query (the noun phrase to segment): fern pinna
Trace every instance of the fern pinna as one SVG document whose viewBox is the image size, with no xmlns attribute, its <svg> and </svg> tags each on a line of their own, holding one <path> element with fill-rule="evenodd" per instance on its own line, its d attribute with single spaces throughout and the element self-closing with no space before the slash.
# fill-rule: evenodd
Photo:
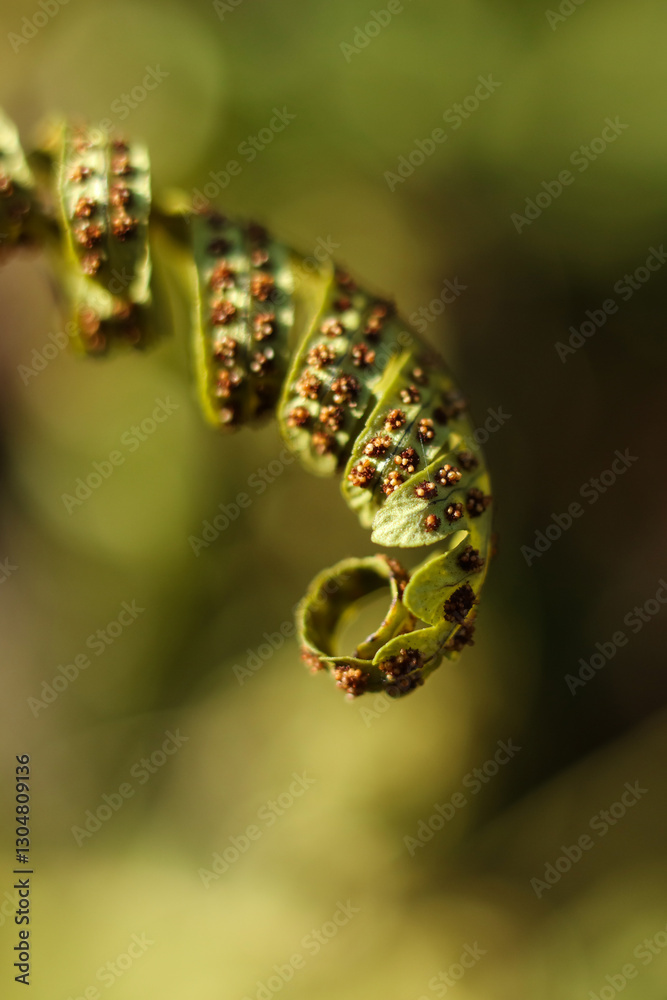
<svg viewBox="0 0 667 1000">
<path fill-rule="evenodd" d="M 391 304 L 360 289 L 348 274 L 326 262 L 316 267 L 256 225 L 231 220 L 211 206 L 195 212 L 182 195 L 157 206 L 152 204 L 148 153 L 141 144 L 115 140 L 64 124 L 52 128 L 48 140 L 26 158 L 13 125 L 0 116 L 0 226 L 5 234 L 4 255 L 23 244 L 44 244 L 51 253 L 73 315 L 74 344 L 84 355 L 106 355 L 123 345 L 144 349 L 169 324 L 164 267 L 170 256 L 188 276 L 183 289 L 191 301 L 193 367 L 203 414 L 213 428 L 232 430 L 276 412 L 282 436 L 308 469 L 321 476 L 342 471 L 342 493 L 378 546 L 428 550 L 425 560 L 410 572 L 386 554 L 346 559 L 316 577 L 299 607 L 298 626 L 303 659 L 315 671 L 327 668 L 350 697 L 377 690 L 399 697 L 415 689 L 447 657 L 453 660 L 472 639 L 477 602 L 486 573 L 491 548 L 489 476 L 464 403 L 443 361 L 400 318 Z M 384 621 L 350 656 L 337 649 L 337 638 L 345 613 L 361 599 L 388 585 L 391 599 Z"/>
</svg>

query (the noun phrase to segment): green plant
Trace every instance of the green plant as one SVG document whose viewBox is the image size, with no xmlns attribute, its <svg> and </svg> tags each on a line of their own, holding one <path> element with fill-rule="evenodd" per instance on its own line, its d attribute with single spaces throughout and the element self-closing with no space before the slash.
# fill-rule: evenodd
<svg viewBox="0 0 667 1000">
<path fill-rule="evenodd" d="M 6 232 L 5 254 L 24 243 L 47 245 L 73 313 L 76 349 L 87 355 L 106 355 L 122 345 L 144 349 L 168 322 L 162 268 L 169 259 L 177 261 L 193 308 L 192 338 L 195 375 L 204 416 L 215 428 L 232 429 L 277 412 L 282 436 L 308 469 L 321 476 L 343 470 L 342 494 L 378 546 L 433 550 L 411 574 L 388 555 L 347 559 L 317 576 L 302 602 L 297 617 L 304 659 L 314 670 L 328 668 L 349 695 L 383 690 L 395 696 L 410 692 L 447 657 L 454 658 L 472 641 L 476 606 L 490 556 L 489 478 L 464 403 L 443 361 L 397 316 L 392 305 L 360 290 L 348 274 L 326 263 L 315 268 L 256 225 L 230 221 L 212 207 L 194 212 L 184 197 L 171 197 L 166 205 L 152 206 L 148 154 L 141 144 L 97 138 L 63 124 L 53 128 L 47 141 L 26 159 L 12 123 L 0 117 L 0 224 Z M 340 623 L 356 602 L 388 585 L 392 601 L 381 625 L 349 656 L 335 648 Z"/>
</svg>

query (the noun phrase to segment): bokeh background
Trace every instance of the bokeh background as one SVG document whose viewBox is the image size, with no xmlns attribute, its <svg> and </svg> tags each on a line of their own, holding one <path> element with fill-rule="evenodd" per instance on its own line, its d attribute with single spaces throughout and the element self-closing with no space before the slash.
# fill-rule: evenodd
<svg viewBox="0 0 667 1000">
<path fill-rule="evenodd" d="M 50 1000 L 112 995 L 115 1000 L 305 997 L 409 1000 L 454 994 L 461 1000 L 664 998 L 667 971 L 665 651 L 667 612 L 652 601 L 667 573 L 664 296 L 667 268 L 641 273 L 627 302 L 614 287 L 663 245 L 667 215 L 666 7 L 657 0 L 560 3 L 409 0 L 364 47 L 349 51 L 372 14 L 360 0 L 122 3 L 70 0 L 33 31 L 38 3 L 3 1 L 0 11 L 0 95 L 28 145 L 39 120 L 55 111 L 113 124 L 150 144 L 157 189 L 199 190 L 234 157 L 243 165 L 218 198 L 226 210 L 257 218 L 308 255 L 325 240 L 361 282 L 396 299 L 405 314 L 430 309 L 426 335 L 445 352 L 465 388 L 479 427 L 499 407 L 507 417 L 485 445 L 494 481 L 499 552 L 487 583 L 475 646 L 404 701 L 345 700 L 326 677 L 304 671 L 288 634 L 294 605 L 315 572 L 343 557 L 373 550 L 331 483 L 285 465 L 262 494 L 248 483 L 281 452 L 275 425 L 220 440 L 200 419 L 189 380 L 184 308 L 175 305 L 177 335 L 149 354 L 91 364 L 59 351 L 38 373 L 20 374 L 63 326 L 46 261 L 26 254 L 0 271 L 1 485 L 0 556 L 15 568 L 0 586 L 2 833 L 0 960 L 3 996 L 20 994 L 12 978 L 12 802 L 14 754 L 31 753 L 34 803 L 33 996 Z M 88 499 L 69 513 L 61 499 L 167 397 L 177 408 Z M 50 705 L 36 710 L 31 702 L 132 600 L 144 611 Z M 244 490 L 254 503 L 196 557 L 189 538 Z M 448 139 L 393 191 L 384 175 L 439 126 Z M 529 566 L 521 550 L 576 500 L 585 512 Z M 575 181 L 519 233 L 511 218 L 566 168 Z M 564 361 L 555 348 L 611 297 L 619 310 Z M 574 694 L 565 681 L 620 629 L 629 640 Z M 276 107 L 296 116 L 250 163 L 238 147 L 270 123 Z M 591 504 L 580 489 L 611 466 L 617 448 L 637 460 Z M 522 749 L 474 794 L 468 774 L 493 757 L 502 739 Z M 77 838 L 75 829 L 128 782 L 133 792 L 91 837 Z M 456 127 L 443 116 L 490 75 L 500 86 Z M 628 126 L 580 172 L 570 158 L 602 133 L 607 117 Z M 537 880 L 585 833 L 595 845 L 547 888 Z M 122 96 L 141 84 L 149 66 L 168 74 L 131 110 Z M 426 841 L 428 820 L 459 791 L 468 801 Z M 626 782 L 645 788 L 635 805 L 616 808 L 603 836 L 598 814 L 621 800 Z M 466 288 L 439 316 L 431 307 L 447 279 Z M 168 730 L 185 738 L 172 756 L 159 753 Z M 277 971 L 297 953 L 304 961 L 284 985 Z M 640 630 L 623 619 L 649 601 Z M 311 783 L 295 798 L 294 773 Z M 139 761 L 158 752 L 150 776 Z M 125 957 L 135 934 L 145 945 Z"/>
</svg>

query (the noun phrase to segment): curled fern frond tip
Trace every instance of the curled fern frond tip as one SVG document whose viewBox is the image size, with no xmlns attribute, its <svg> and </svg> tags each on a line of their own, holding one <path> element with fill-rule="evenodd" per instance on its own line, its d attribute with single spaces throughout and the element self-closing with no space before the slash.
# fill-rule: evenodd
<svg viewBox="0 0 667 1000">
<path fill-rule="evenodd" d="M 426 560 L 410 571 L 386 555 L 347 559 L 316 576 L 296 615 L 304 662 L 313 672 L 328 670 L 348 697 L 379 691 L 398 698 L 417 689 L 444 658 L 455 659 L 473 640 L 478 601 L 491 553 L 491 500 L 489 476 L 463 399 L 442 359 L 401 319 L 393 304 L 361 289 L 347 272 L 325 261 L 315 268 L 256 224 L 232 220 L 212 205 L 195 211 L 179 193 L 160 206 L 153 203 L 148 152 L 140 143 L 95 136 L 65 123 L 52 130 L 47 150 L 25 157 L 14 126 L 0 112 L 0 221 L 5 255 L 27 243 L 43 243 L 50 251 L 72 313 L 75 345 L 83 355 L 105 355 L 118 347 L 146 348 L 170 326 L 162 270 L 167 262 L 180 275 L 192 314 L 192 365 L 205 420 L 220 430 L 233 430 L 276 414 L 283 439 L 311 472 L 321 475 L 341 474 L 342 496 L 380 547 L 427 550 Z M 388 586 L 390 605 L 379 627 L 348 655 L 337 649 L 341 622 L 359 601 Z M 28 163 L 39 161 L 43 168 L 36 179 Z"/>
</svg>

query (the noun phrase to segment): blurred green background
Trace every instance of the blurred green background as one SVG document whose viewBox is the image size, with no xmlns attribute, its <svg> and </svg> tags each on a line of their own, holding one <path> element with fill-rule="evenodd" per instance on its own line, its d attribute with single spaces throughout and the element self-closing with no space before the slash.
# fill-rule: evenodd
<svg viewBox="0 0 667 1000">
<path fill-rule="evenodd" d="M 14 568 L 0 586 L 2 681 L 0 977 L 4 996 L 20 995 L 12 971 L 13 755 L 30 753 L 34 778 L 33 996 L 53 1000 L 111 994 L 115 1000 L 289 997 L 412 1000 L 455 994 L 458 1000 L 562 1000 L 577 997 L 665 998 L 667 934 L 665 610 L 652 602 L 666 573 L 664 267 L 626 282 L 666 236 L 666 7 L 657 0 L 557 3 L 407 0 L 382 29 L 364 29 L 387 5 L 260 0 L 116 3 L 73 0 L 44 18 L 37 2 L 5 2 L 0 10 L 0 97 L 27 144 L 39 120 L 55 111 L 113 124 L 150 144 L 157 189 L 201 190 L 233 158 L 243 165 L 218 198 L 225 210 L 257 218 L 308 255 L 326 240 L 361 283 L 395 298 L 405 315 L 429 309 L 426 336 L 442 348 L 460 378 L 480 427 L 491 408 L 508 416 L 486 445 L 494 486 L 499 552 L 485 589 L 475 646 L 404 701 L 345 700 L 327 678 L 304 671 L 293 639 L 276 640 L 312 575 L 340 558 L 373 550 L 334 485 L 287 465 L 262 494 L 248 484 L 282 449 L 274 424 L 220 440 L 200 420 L 188 375 L 184 310 L 176 306 L 178 335 L 149 355 L 82 363 L 60 351 L 30 378 L 22 370 L 63 326 L 46 261 L 26 254 L 0 271 L 1 555 Z M 62 499 L 167 397 L 177 407 L 107 481 L 69 514 Z M 244 490 L 254 503 L 195 558 L 189 538 Z M 521 550 L 577 500 L 585 512 L 529 566 Z M 619 309 L 565 361 L 555 349 L 610 298 Z M 572 675 L 621 629 L 629 641 L 572 694 L 565 675 Z M 144 611 L 97 657 L 85 643 L 133 601 Z M 86 650 L 92 663 L 43 709 L 29 701 Z M 448 136 L 401 184 L 385 177 L 438 127 Z M 592 504 L 579 490 L 610 467 L 617 449 L 637 458 Z M 268 125 L 276 107 L 296 116 L 251 162 L 242 144 Z M 493 758 L 500 739 L 522 748 L 475 792 L 470 772 Z M 132 791 L 91 837 L 75 833 L 122 785 Z M 545 872 L 586 833 L 594 845 L 548 885 Z M 464 119 L 453 109 L 476 91 L 480 75 L 500 85 Z M 647 789 L 633 806 L 617 806 L 603 835 L 596 816 L 621 800 L 626 782 Z M 122 97 L 141 85 L 149 66 L 168 74 L 132 108 Z M 431 306 L 448 280 L 466 288 L 439 316 Z M 609 117 L 625 126 L 603 151 L 597 140 Z M 555 198 L 545 188 L 568 168 L 574 180 Z M 172 756 L 160 751 L 168 731 L 187 738 Z M 623 619 L 649 601 L 641 629 Z M 513 224 L 541 191 L 532 222 Z M 293 774 L 308 775 L 298 798 Z M 445 808 L 458 791 L 467 805 Z"/>
</svg>

